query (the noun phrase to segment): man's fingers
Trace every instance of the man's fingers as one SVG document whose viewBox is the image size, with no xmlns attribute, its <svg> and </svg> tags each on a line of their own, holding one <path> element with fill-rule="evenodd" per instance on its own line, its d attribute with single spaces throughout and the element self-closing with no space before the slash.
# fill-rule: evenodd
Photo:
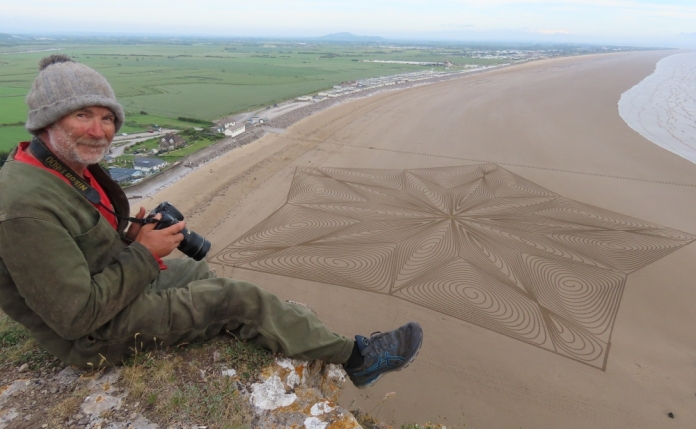
<svg viewBox="0 0 696 429">
<path fill-rule="evenodd" d="M 146 211 L 144 207 L 142 206 L 141 206 L 139 211 L 136 215 L 135 218 L 139 219 L 143 219 L 145 217 Z"/>
<path fill-rule="evenodd" d="M 177 245 L 183 241 L 184 239 L 184 235 L 181 233 L 179 233 L 173 236 L 173 238 L 175 243 L 177 243 Z"/>
<path fill-rule="evenodd" d="M 142 229 L 147 231 L 151 231 L 152 230 L 156 227 L 157 223 L 158 222 L 153 222 L 155 223 L 147 223 L 142 226 Z M 158 214 L 154 216 L 154 219 L 157 220 L 161 219 L 162 215 L 160 214 Z"/>
<path fill-rule="evenodd" d="M 126 238 L 132 241 L 136 239 L 137 235 L 138 235 L 142 226 L 139 222 L 131 222 L 126 233 Z M 135 219 L 143 219 L 146 213 L 145 208 L 141 206 L 139 212 L 135 215 Z"/>
<path fill-rule="evenodd" d="M 181 221 L 164 229 L 162 230 L 168 232 L 172 234 L 176 234 L 180 232 L 185 226 L 185 222 Z"/>
<path fill-rule="evenodd" d="M 138 241 L 151 251 L 155 256 L 164 257 L 168 255 L 184 240 L 184 236 L 181 231 L 185 226 L 185 222 L 179 222 L 162 229 L 154 230 L 158 223 L 148 223 L 141 228 L 135 241 Z M 162 216 L 160 213 L 154 216 L 154 220 L 160 220 Z"/>
</svg>

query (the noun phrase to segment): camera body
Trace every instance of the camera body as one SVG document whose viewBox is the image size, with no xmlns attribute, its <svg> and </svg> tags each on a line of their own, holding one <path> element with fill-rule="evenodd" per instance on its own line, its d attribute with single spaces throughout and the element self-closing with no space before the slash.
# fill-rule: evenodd
<svg viewBox="0 0 696 429">
<path fill-rule="evenodd" d="M 184 227 L 181 232 L 185 236 L 178 248 L 181 252 L 197 261 L 202 260 L 206 255 L 210 249 L 211 243 L 203 237 Z M 184 216 L 172 205 L 166 201 L 161 203 L 148 215 L 148 220 L 161 213 L 161 217 L 154 228 L 160 230 L 166 228 L 184 220 Z"/>
</svg>

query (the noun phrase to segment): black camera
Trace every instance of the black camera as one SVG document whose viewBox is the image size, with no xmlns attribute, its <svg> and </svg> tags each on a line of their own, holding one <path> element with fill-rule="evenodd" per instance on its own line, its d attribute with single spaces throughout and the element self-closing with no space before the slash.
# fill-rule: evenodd
<svg viewBox="0 0 696 429">
<path fill-rule="evenodd" d="M 184 237 L 183 241 L 179 244 L 178 248 L 181 252 L 197 261 L 202 260 L 206 255 L 210 249 L 211 243 L 203 237 L 184 227 L 181 231 Z M 156 223 L 155 230 L 161 230 L 184 220 L 184 216 L 172 205 L 165 201 L 156 207 L 147 218 L 152 218 L 158 214 L 162 214 L 161 219 Z"/>
</svg>

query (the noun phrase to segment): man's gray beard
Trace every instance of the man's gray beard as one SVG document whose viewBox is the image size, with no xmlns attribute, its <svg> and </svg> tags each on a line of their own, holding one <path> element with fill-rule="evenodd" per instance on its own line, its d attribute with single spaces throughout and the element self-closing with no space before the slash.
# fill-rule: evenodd
<svg viewBox="0 0 696 429">
<path fill-rule="evenodd" d="M 108 152 L 111 143 L 105 138 L 97 139 L 92 139 L 83 137 L 75 139 L 72 134 L 57 125 L 48 128 L 48 132 L 53 148 L 57 155 L 68 162 L 81 165 L 85 167 L 89 165 L 95 164 L 102 160 Z M 83 145 L 95 147 L 103 147 L 101 153 L 84 156 L 78 152 L 77 145 Z"/>
</svg>

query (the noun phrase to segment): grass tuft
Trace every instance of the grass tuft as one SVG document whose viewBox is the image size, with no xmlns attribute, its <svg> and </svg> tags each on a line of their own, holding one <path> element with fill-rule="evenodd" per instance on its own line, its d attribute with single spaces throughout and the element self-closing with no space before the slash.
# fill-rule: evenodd
<svg viewBox="0 0 696 429">
<path fill-rule="evenodd" d="M 267 350 L 253 344 L 241 342 L 233 338 L 219 337 L 205 342 L 196 342 L 172 351 L 159 351 L 140 353 L 125 363 L 121 376 L 121 382 L 128 392 L 127 402 L 133 406 L 139 402 L 140 411 L 151 421 L 165 427 L 174 423 L 204 424 L 211 429 L 227 429 L 248 427 L 252 414 L 247 401 L 238 391 L 239 384 L 252 381 L 257 378 L 262 367 L 270 363 L 274 357 Z M 222 368 L 235 368 L 241 380 L 221 376 Z"/>
<path fill-rule="evenodd" d="M 9 366 L 15 366 L 27 363 L 32 370 L 38 368 L 50 367 L 60 365 L 59 361 L 43 349 L 30 335 L 29 331 L 25 328 L 12 320 L 4 313 L 0 311 L 0 368 L 5 368 Z"/>
<path fill-rule="evenodd" d="M 273 355 L 264 348 L 225 336 L 221 336 L 212 340 L 196 342 L 175 349 L 140 353 L 128 360 L 123 366 L 119 383 L 128 393 L 125 401 L 130 409 L 140 412 L 153 423 L 157 423 L 164 427 L 177 423 L 186 423 L 204 425 L 211 429 L 248 428 L 252 414 L 247 401 L 237 390 L 242 384 L 256 380 L 262 368 L 272 362 Z M 5 371 L 15 371 L 18 365 L 28 363 L 31 371 L 63 365 L 39 346 L 26 329 L 0 311 L 0 367 Z M 89 393 L 83 383 L 78 383 L 65 395 L 48 405 L 46 419 L 50 427 L 61 427 L 79 411 L 84 399 Z M 224 368 L 235 368 L 240 378 L 223 377 L 221 373 Z"/>
</svg>

